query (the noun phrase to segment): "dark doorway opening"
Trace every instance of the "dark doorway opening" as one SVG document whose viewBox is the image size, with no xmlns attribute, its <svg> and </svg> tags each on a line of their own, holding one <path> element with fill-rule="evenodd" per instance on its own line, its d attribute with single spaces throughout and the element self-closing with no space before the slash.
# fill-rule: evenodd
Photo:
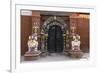
<svg viewBox="0 0 100 73">
<path fill-rule="evenodd" d="M 61 27 L 57 25 L 54 25 L 50 26 L 48 33 L 47 47 L 49 49 L 47 49 L 49 53 L 58 53 L 63 52 L 63 33 Z"/>
</svg>

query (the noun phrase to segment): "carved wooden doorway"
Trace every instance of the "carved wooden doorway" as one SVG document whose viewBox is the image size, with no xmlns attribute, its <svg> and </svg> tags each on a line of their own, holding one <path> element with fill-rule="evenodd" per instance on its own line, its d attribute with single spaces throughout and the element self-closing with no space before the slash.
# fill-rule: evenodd
<svg viewBox="0 0 100 73">
<path fill-rule="evenodd" d="M 50 26 L 48 33 L 48 37 L 47 44 L 48 49 L 47 49 L 49 53 L 59 53 L 63 51 L 63 33 L 61 27 L 57 25 L 52 25 L 54 26 Z"/>
</svg>

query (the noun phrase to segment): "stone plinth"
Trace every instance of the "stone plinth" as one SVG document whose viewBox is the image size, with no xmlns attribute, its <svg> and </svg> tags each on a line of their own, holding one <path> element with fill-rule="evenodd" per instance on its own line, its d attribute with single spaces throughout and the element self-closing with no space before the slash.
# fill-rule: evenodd
<svg viewBox="0 0 100 73">
<path fill-rule="evenodd" d="M 83 52 L 80 50 L 70 50 L 68 54 L 70 57 L 77 58 L 81 58 L 83 56 Z"/>
<path fill-rule="evenodd" d="M 39 51 L 35 51 L 31 52 L 26 52 L 24 55 L 24 60 L 35 60 L 39 59 L 41 52 Z"/>
</svg>

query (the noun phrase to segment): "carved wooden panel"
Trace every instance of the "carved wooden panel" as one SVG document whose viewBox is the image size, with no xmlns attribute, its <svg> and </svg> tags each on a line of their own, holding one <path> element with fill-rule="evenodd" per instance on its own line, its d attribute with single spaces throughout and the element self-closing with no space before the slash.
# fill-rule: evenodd
<svg viewBox="0 0 100 73">
<path fill-rule="evenodd" d="M 28 50 L 27 43 L 29 35 L 33 34 L 32 33 L 32 17 L 30 16 L 21 16 L 21 55 L 22 55 Z"/>
</svg>

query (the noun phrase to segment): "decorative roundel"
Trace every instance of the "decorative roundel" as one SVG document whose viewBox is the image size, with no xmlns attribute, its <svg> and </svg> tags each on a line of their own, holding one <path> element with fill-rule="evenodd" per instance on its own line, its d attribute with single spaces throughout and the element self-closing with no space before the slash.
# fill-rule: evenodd
<svg viewBox="0 0 100 73">
<path fill-rule="evenodd" d="M 61 17 L 57 17 L 56 16 L 52 17 L 49 17 L 44 23 L 42 27 L 43 30 L 41 30 L 45 33 L 48 33 L 48 31 L 50 27 L 51 26 L 56 25 L 60 26 L 63 32 L 65 32 L 65 31 L 68 26 L 67 25 Z"/>
</svg>

